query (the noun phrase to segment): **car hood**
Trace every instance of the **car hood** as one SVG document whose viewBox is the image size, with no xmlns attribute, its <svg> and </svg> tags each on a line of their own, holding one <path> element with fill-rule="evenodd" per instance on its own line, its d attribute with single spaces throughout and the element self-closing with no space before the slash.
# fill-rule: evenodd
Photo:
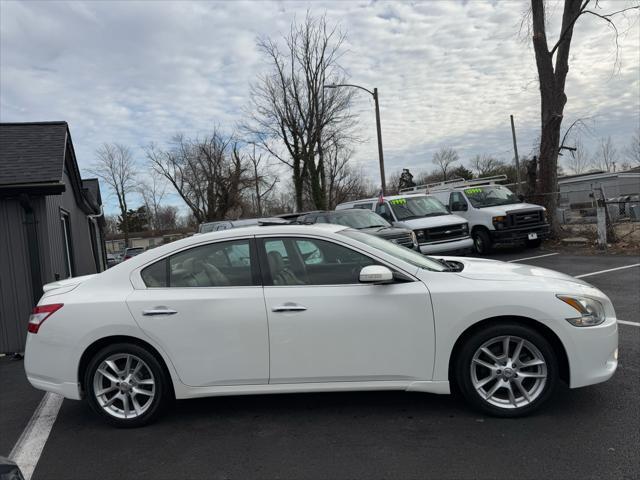
<svg viewBox="0 0 640 480">
<path fill-rule="evenodd" d="M 493 216 L 503 216 L 509 213 L 516 212 L 522 210 L 543 210 L 543 207 L 534 204 L 524 203 L 513 203 L 515 204 L 510 204 L 488 207 L 481 207 L 479 210 L 486 214 L 490 214 Z"/>
<path fill-rule="evenodd" d="M 369 228 L 363 228 L 358 230 L 366 233 L 383 237 L 393 237 L 398 236 L 404 234 L 409 235 L 411 232 L 411 230 L 405 228 L 387 227 L 371 227 Z"/>
<path fill-rule="evenodd" d="M 559 280 L 590 287 L 590 284 L 582 280 L 563 273 L 548 269 L 524 264 L 503 262 L 494 260 L 460 257 L 436 257 L 444 260 L 462 263 L 465 267 L 456 275 L 473 280 L 504 281 L 527 281 L 538 280 L 542 281 Z"/>
<path fill-rule="evenodd" d="M 467 223 L 467 220 L 457 215 L 449 214 L 429 217 L 424 217 L 394 222 L 394 226 L 403 228 L 407 228 L 412 230 L 444 226 L 457 225 L 463 223 Z"/>
</svg>

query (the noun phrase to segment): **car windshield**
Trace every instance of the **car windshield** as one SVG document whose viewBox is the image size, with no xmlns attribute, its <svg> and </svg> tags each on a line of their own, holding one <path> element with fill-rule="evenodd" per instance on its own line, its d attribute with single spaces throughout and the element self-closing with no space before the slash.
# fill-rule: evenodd
<svg viewBox="0 0 640 480">
<path fill-rule="evenodd" d="M 357 229 L 362 229 L 378 227 L 388 227 L 392 226 L 383 218 L 374 212 L 359 209 L 337 213 L 333 213 L 325 217 L 329 223 L 346 226 Z"/>
<path fill-rule="evenodd" d="M 450 214 L 445 206 L 435 198 L 427 196 L 414 196 L 410 197 L 396 198 L 388 201 L 398 221 L 416 218 L 445 215 Z"/>
<path fill-rule="evenodd" d="M 450 269 L 442 263 L 404 247 L 398 245 L 392 242 L 367 233 L 350 229 L 339 231 L 338 233 L 363 243 L 369 246 L 377 249 L 398 259 L 420 268 L 435 271 L 447 271 Z"/>
<path fill-rule="evenodd" d="M 479 208 L 519 203 L 518 197 L 506 187 L 497 185 L 492 185 L 490 186 L 479 186 L 465 189 L 464 192 L 471 203 L 475 208 Z"/>
</svg>

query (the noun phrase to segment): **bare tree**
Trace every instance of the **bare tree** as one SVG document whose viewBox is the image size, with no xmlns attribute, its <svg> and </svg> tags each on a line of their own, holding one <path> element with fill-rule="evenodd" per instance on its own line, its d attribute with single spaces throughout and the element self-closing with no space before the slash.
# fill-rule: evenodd
<svg viewBox="0 0 640 480">
<path fill-rule="evenodd" d="M 178 228 L 179 215 L 178 214 L 178 208 L 169 204 L 168 206 L 160 206 L 157 211 L 155 221 L 156 229 L 160 231 L 174 230 Z"/>
<path fill-rule="evenodd" d="M 137 174 L 135 162 L 129 147 L 117 143 L 111 144 L 106 143 L 99 147 L 96 151 L 97 160 L 89 170 L 91 173 L 99 178 L 108 185 L 117 198 L 120 212 L 121 222 L 124 227 L 125 244 L 128 246 L 128 240 L 129 232 L 127 226 L 129 222 L 127 221 L 128 211 L 128 197 L 131 193 L 135 192 L 137 184 L 136 179 Z"/>
<path fill-rule="evenodd" d="M 253 151 L 248 155 L 252 170 L 252 177 L 254 191 L 253 200 L 255 204 L 255 210 L 258 217 L 263 216 L 263 210 L 262 206 L 265 198 L 269 196 L 273 191 L 278 181 L 278 177 L 270 175 L 266 167 L 266 161 L 262 153 L 256 153 L 256 146 L 253 142 Z"/>
<path fill-rule="evenodd" d="M 569 67 L 570 49 L 574 27 L 580 16 L 593 15 L 605 21 L 615 32 L 617 46 L 617 29 L 611 17 L 634 8 L 639 8 L 638 5 L 609 13 L 599 13 L 588 8 L 590 6 L 598 7 L 598 0 L 564 0 L 564 6 L 560 32 L 556 42 L 550 49 L 547 40 L 547 29 L 548 19 L 545 12 L 545 0 L 531 0 L 532 38 L 538 74 L 541 100 L 541 129 L 539 155 L 539 180 L 537 184 L 537 191 L 549 212 L 555 212 L 557 203 L 557 164 L 560 142 L 560 131 L 567 98 L 564 90 Z M 549 216 L 553 234 L 557 234 L 558 227 L 556 215 Z"/>
<path fill-rule="evenodd" d="M 212 133 L 201 139 L 188 139 L 181 135 L 175 137 L 171 148 L 164 150 L 152 144 L 146 150 L 147 157 L 152 168 L 165 177 L 191 210 L 197 222 L 203 222 L 223 219 L 235 212 L 242 212 L 242 194 L 251 184 L 248 164 L 233 135 L 224 135 L 215 128 Z"/>
<path fill-rule="evenodd" d="M 261 77 L 251 88 L 251 108 L 248 121 L 242 128 L 276 158 L 291 168 L 296 208 L 302 210 L 305 184 L 310 190 L 309 195 L 315 208 L 324 209 L 327 204 L 326 172 L 324 154 L 324 144 L 334 136 L 348 137 L 354 122 L 348 110 L 353 92 L 350 88 L 324 89 L 326 85 L 344 83 L 344 74 L 338 62 L 345 36 L 336 29 L 328 26 L 325 17 L 314 18 L 308 13 L 303 23 L 299 25 L 293 23 L 288 34 L 283 38 L 283 46 L 271 39 L 261 39 L 257 45 L 270 63 L 271 71 Z"/>
<path fill-rule="evenodd" d="M 630 144 L 625 148 L 624 153 L 625 157 L 630 163 L 632 165 L 640 166 L 640 128 L 638 128 L 632 136 Z"/>
<path fill-rule="evenodd" d="M 601 138 L 598 146 L 592 160 L 592 165 L 593 167 L 605 172 L 610 172 L 615 171 L 617 160 L 618 162 L 618 153 L 616 148 L 610 136 L 606 138 Z"/>
<path fill-rule="evenodd" d="M 484 155 L 476 155 L 472 158 L 471 163 L 471 167 L 478 177 L 482 177 L 495 175 L 498 170 L 504 166 L 504 162 L 490 155 L 482 154 Z"/>
<path fill-rule="evenodd" d="M 453 149 L 448 147 L 443 147 L 433 155 L 432 162 L 440 169 L 444 181 L 448 180 L 448 174 L 453 167 L 453 163 L 454 164 L 459 161 L 459 157 L 457 152 Z"/>
<path fill-rule="evenodd" d="M 149 226 L 152 231 L 160 230 L 159 223 L 159 214 L 162 206 L 162 202 L 166 194 L 167 183 L 166 178 L 155 170 L 151 169 L 148 177 L 140 181 L 138 187 L 138 191 L 142 198 L 148 215 Z"/>
<path fill-rule="evenodd" d="M 577 138 L 574 145 L 575 150 L 570 151 L 569 155 L 565 155 L 566 161 L 566 166 L 572 174 L 580 174 L 584 173 L 589 169 L 590 163 L 590 158 L 580 138 Z"/>
<path fill-rule="evenodd" d="M 118 216 L 116 215 L 108 215 L 108 214 L 104 216 L 105 222 L 105 232 L 108 234 L 114 235 L 118 233 L 119 232 L 118 225 L 119 221 L 118 220 Z"/>
</svg>

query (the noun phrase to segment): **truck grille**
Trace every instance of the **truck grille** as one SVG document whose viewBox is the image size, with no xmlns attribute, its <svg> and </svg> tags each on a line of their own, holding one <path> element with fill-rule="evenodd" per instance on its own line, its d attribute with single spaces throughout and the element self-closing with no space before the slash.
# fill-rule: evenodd
<svg viewBox="0 0 640 480">
<path fill-rule="evenodd" d="M 402 246 L 409 248 L 413 248 L 413 241 L 410 233 L 405 234 L 393 235 L 383 237 L 386 238 L 385 239 Z"/>
<path fill-rule="evenodd" d="M 543 211 L 539 209 L 533 210 L 520 211 L 511 213 L 507 213 L 507 223 L 508 227 L 513 228 L 519 228 L 538 225 L 543 224 L 545 220 L 544 217 Z"/>
<path fill-rule="evenodd" d="M 466 237 L 468 236 L 468 231 L 467 224 L 459 224 L 455 225 L 450 225 L 432 228 L 423 230 L 425 237 L 419 236 L 419 240 L 427 242 L 438 242 L 456 239 Z"/>
</svg>

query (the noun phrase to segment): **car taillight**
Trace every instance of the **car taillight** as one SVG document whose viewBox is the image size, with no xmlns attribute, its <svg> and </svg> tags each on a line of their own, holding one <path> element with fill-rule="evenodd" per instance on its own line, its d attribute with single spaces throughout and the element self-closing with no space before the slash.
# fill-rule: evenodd
<svg viewBox="0 0 640 480">
<path fill-rule="evenodd" d="M 47 305 L 36 306 L 33 310 L 29 318 L 28 327 L 28 332 L 36 334 L 44 321 L 55 312 L 61 308 L 64 304 L 51 304 Z"/>
</svg>

